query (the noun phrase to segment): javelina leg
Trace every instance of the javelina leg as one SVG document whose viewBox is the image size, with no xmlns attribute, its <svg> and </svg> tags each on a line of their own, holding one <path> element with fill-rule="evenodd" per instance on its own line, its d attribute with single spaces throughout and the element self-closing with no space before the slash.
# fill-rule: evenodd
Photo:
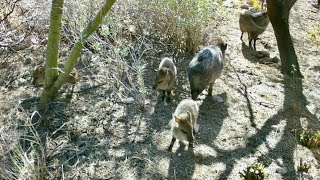
<svg viewBox="0 0 320 180">
<path fill-rule="evenodd" d="M 208 92 L 208 96 L 212 96 L 213 84 L 214 83 L 210 83 L 209 86 Z"/>
<path fill-rule="evenodd" d="M 254 39 L 254 48 L 256 51 L 256 40 L 258 39 Z"/>
<path fill-rule="evenodd" d="M 189 148 L 194 148 L 193 142 L 189 142 Z"/>
<path fill-rule="evenodd" d="M 198 93 L 194 90 L 191 89 L 191 95 L 193 100 L 196 100 L 198 95 Z"/>
<path fill-rule="evenodd" d="M 170 101 L 171 99 L 171 90 L 168 90 L 167 92 L 166 101 Z"/>
<path fill-rule="evenodd" d="M 176 140 L 175 136 L 174 138 L 173 136 L 170 144 L 168 148 L 168 151 L 171 151 L 174 144 Z"/>
<path fill-rule="evenodd" d="M 250 39 L 249 42 L 249 46 L 252 47 L 252 39 Z"/>
<path fill-rule="evenodd" d="M 164 89 L 162 92 L 162 97 L 161 95 L 162 100 L 164 100 L 166 95 L 166 91 Z"/>
<path fill-rule="evenodd" d="M 243 40 L 243 38 L 242 40 L 244 32 L 242 32 L 240 39 L 242 42 Z"/>
</svg>

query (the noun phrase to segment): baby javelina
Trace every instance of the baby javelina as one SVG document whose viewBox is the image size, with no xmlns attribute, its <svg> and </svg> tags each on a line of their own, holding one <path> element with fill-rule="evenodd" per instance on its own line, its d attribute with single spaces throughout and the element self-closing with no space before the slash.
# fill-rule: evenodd
<svg viewBox="0 0 320 180">
<path fill-rule="evenodd" d="M 33 79 L 32 84 L 35 86 L 42 86 L 44 84 L 45 78 L 45 69 L 43 65 L 39 66 L 37 66 L 33 73 Z M 76 69 L 74 68 L 70 74 L 67 78 L 66 83 L 73 84 L 74 86 L 78 80 L 78 73 Z M 59 75 L 61 73 L 61 69 L 60 68 L 63 68 L 63 64 L 58 64 L 59 68 Z"/>
<path fill-rule="evenodd" d="M 254 49 L 256 49 L 256 39 L 257 41 L 259 35 L 263 33 L 267 28 L 269 23 L 269 19 L 267 13 L 268 12 L 260 12 L 254 13 L 248 10 L 244 9 L 243 9 L 240 14 L 239 22 L 241 33 L 242 33 L 240 39 L 242 40 L 243 35 L 246 31 L 248 33 L 249 45 L 251 48 L 252 46 L 252 39 L 254 42 Z"/>
<path fill-rule="evenodd" d="M 162 91 L 162 99 L 166 99 L 164 98 L 167 97 L 168 102 L 170 99 L 171 92 L 174 86 L 176 80 L 177 72 L 176 66 L 174 64 L 173 60 L 169 58 L 163 58 L 159 66 L 159 70 L 158 68 L 157 73 L 156 78 L 154 82 L 153 89 L 160 89 L 158 90 Z"/>
<path fill-rule="evenodd" d="M 173 115 L 173 119 L 169 122 L 171 123 L 172 138 L 169 148 L 168 146 L 168 151 L 171 151 L 175 141 L 177 139 L 181 141 L 188 141 L 189 143 L 189 148 L 193 148 L 194 134 L 198 131 L 199 127 L 197 123 L 198 114 L 199 112 L 199 108 L 196 101 L 194 101 L 190 99 L 185 99 L 180 102 L 177 107 Z"/>
<path fill-rule="evenodd" d="M 216 79 L 220 77 L 223 67 L 225 56 L 225 51 L 227 48 L 227 44 L 221 39 L 216 39 L 214 44 L 203 49 L 195 56 L 189 64 L 188 69 L 188 76 L 190 84 L 191 90 L 191 95 L 193 100 L 196 100 L 199 94 L 209 85 L 208 96 L 212 96 L 212 87 Z"/>
</svg>

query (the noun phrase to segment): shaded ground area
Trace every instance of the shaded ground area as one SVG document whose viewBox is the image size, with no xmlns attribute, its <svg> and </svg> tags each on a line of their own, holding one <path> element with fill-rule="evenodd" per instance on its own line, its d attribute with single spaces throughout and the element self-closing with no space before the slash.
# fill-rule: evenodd
<svg viewBox="0 0 320 180">
<path fill-rule="evenodd" d="M 274 60 L 279 56 L 271 25 L 257 42 L 257 50 L 269 52 L 271 56 L 265 57 L 248 47 L 248 42 L 246 36 L 243 44 L 240 40 L 240 31 L 238 25 L 238 8 L 227 8 L 226 11 L 229 15 L 222 18 L 220 22 L 212 22 L 208 27 L 219 27 L 212 30 L 211 36 L 221 36 L 228 41 L 227 57 L 223 74 L 215 83 L 213 94 L 222 98 L 224 102 L 217 102 L 204 91 L 197 100 L 200 107 L 199 121 L 200 129 L 196 137 L 197 144 L 193 150 L 183 144 L 175 143 L 172 152 L 166 152 L 171 140 L 170 128 L 168 124 L 177 105 L 183 98 L 190 98 L 189 84 L 187 78 L 187 66 L 193 56 L 179 54 L 174 59 L 178 69 L 178 81 L 173 93 L 173 100 L 169 103 L 162 102 L 157 92 L 151 89 L 155 75 L 154 71 L 157 67 L 162 57 L 172 55 L 174 52 L 159 54 L 152 51 L 142 58 L 148 64 L 144 76 L 144 82 L 146 89 L 146 97 L 143 108 L 137 103 L 140 99 L 108 85 L 108 66 L 102 63 L 93 68 L 87 61 L 108 61 L 101 58 L 90 58 L 83 56 L 76 66 L 83 77 L 78 84 L 71 100 L 65 98 L 65 93 L 51 105 L 52 109 L 41 116 L 40 120 L 47 119 L 51 123 L 46 141 L 48 156 L 48 172 L 55 172 L 49 175 L 50 178 L 109 179 L 239 179 L 239 173 L 252 163 L 259 162 L 265 165 L 269 174 L 268 179 L 297 179 L 296 170 L 300 159 L 307 161 L 311 166 L 309 173 L 303 176 L 308 179 L 318 179 L 320 175 L 319 154 L 300 145 L 295 138 L 294 130 L 304 128 L 320 130 L 320 96 L 319 92 L 320 68 L 319 49 L 315 48 L 308 38 L 310 27 L 320 21 L 318 15 L 306 0 L 297 2 L 291 13 L 291 32 L 304 79 L 288 79 L 279 72 L 280 63 Z M 1 55 L 0 61 L 1 91 L 0 97 L 1 111 L 1 127 L 11 127 L 8 129 L 0 128 L 4 132 L 22 129 L 31 118 L 37 126 L 37 115 L 34 115 L 38 101 L 35 97 L 39 96 L 42 89 L 31 86 L 31 74 L 35 65 L 43 62 L 44 47 L 33 47 L 29 49 Z M 106 84 L 84 91 L 85 87 L 106 83 Z M 17 126 L 12 127 L 12 121 L 17 122 Z M 19 136 L 13 132 L 11 136 Z M 15 142 L 4 142 L 8 144 Z"/>
</svg>

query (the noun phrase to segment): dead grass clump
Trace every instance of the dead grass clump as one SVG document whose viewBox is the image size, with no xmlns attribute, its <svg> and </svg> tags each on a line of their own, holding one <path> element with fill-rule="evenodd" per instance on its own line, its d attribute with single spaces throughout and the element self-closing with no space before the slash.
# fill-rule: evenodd
<svg viewBox="0 0 320 180">
<path fill-rule="evenodd" d="M 88 40 L 85 45 L 83 56 L 86 60 L 81 62 L 86 69 L 90 67 L 99 68 L 100 75 L 92 71 L 90 73 L 80 70 L 79 74 L 90 79 L 95 79 L 99 83 L 105 85 L 114 92 L 118 97 L 117 102 L 127 102 L 128 98 L 134 98 L 138 104 L 144 107 L 146 90 L 144 83 L 144 74 L 147 62 L 141 58 L 145 53 L 153 49 L 151 42 L 144 33 L 138 33 L 137 26 L 132 17 L 131 12 L 138 13 L 135 1 L 124 2 L 120 1 L 115 4 L 98 29 Z M 63 32 L 63 38 L 66 44 L 73 43 L 75 39 L 79 38 L 81 30 L 89 23 L 102 1 L 97 0 L 95 4 L 91 1 L 74 1 L 66 3 L 65 8 L 66 10 L 63 16 L 64 21 Z"/>
<path fill-rule="evenodd" d="M 136 23 L 143 33 L 146 33 L 161 42 L 173 46 L 173 48 L 179 51 L 193 53 L 197 51 L 199 46 L 203 44 L 203 39 L 207 25 L 213 20 L 213 13 L 218 7 L 218 3 L 207 0 L 202 0 L 194 1 L 190 0 L 182 1 L 174 0 L 156 1 L 140 0 L 138 6 L 139 8 L 133 16 L 137 21 Z"/>
<path fill-rule="evenodd" d="M 1 137 L 13 138 L 5 141 L 15 141 L 6 147 L 7 150 L 0 154 L 1 158 L 0 169 L 0 177 L 3 179 L 44 179 L 45 175 L 47 174 L 46 170 L 45 147 L 39 135 L 33 126 L 38 123 L 32 124 L 30 120 L 38 113 L 34 112 L 31 116 L 31 118 L 27 118 L 26 122 L 24 122 L 24 126 L 18 119 L 13 119 L 13 123 L 17 123 L 16 125 L 20 126 L 21 132 L 20 136 L 14 138 L 12 135 L 15 133 L 11 132 L 0 132 Z M 28 113 L 22 112 L 16 112 L 15 117 L 19 118 L 23 118 Z M 13 125 L 13 124 L 6 127 L 12 130 Z M 19 131 L 17 128 L 13 131 Z"/>
</svg>

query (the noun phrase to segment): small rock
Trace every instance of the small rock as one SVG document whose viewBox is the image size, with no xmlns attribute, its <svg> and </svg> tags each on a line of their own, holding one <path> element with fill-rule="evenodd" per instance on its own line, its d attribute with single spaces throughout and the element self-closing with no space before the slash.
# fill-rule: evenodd
<svg viewBox="0 0 320 180">
<path fill-rule="evenodd" d="M 277 173 L 281 174 L 285 174 L 289 171 L 284 167 L 278 167 L 276 170 Z"/>
<path fill-rule="evenodd" d="M 95 129 L 96 134 L 103 135 L 104 133 L 104 128 L 103 127 L 99 127 Z"/>
<path fill-rule="evenodd" d="M 134 103 L 135 99 L 132 97 L 127 98 L 122 100 L 124 102 L 122 103 L 130 104 Z"/>
<path fill-rule="evenodd" d="M 255 53 L 254 51 L 252 55 L 258 58 L 261 58 L 270 57 L 270 53 L 266 51 L 255 51 Z"/>
<path fill-rule="evenodd" d="M 207 97 L 206 96 L 205 94 L 201 94 L 200 96 L 199 94 L 199 99 L 203 100 Z"/>
<path fill-rule="evenodd" d="M 26 58 L 26 59 L 24 63 L 26 64 L 24 65 L 28 65 L 32 63 L 32 59 L 33 58 L 30 57 Z"/>
<path fill-rule="evenodd" d="M 39 42 L 39 38 L 35 36 L 32 36 L 31 38 L 31 42 L 34 44 L 38 44 Z"/>
<path fill-rule="evenodd" d="M 249 9 L 249 5 L 247 4 L 243 4 L 239 7 L 242 9 Z"/>
<path fill-rule="evenodd" d="M 281 60 L 276 56 L 272 58 L 271 61 L 271 62 L 276 63 L 277 63 Z"/>
<path fill-rule="evenodd" d="M 181 156 L 181 153 L 178 153 L 178 156 Z"/>
<path fill-rule="evenodd" d="M 225 7 L 229 8 L 233 8 L 234 6 L 233 1 L 229 0 L 225 0 L 223 3 Z"/>
<path fill-rule="evenodd" d="M 221 96 L 215 95 L 211 97 L 213 98 L 212 99 L 217 102 L 221 103 L 224 102 L 223 98 L 219 97 Z"/>
<path fill-rule="evenodd" d="M 252 13 L 257 13 L 258 11 L 252 7 L 249 7 L 249 11 L 254 12 Z"/>
<path fill-rule="evenodd" d="M 271 58 L 265 57 L 261 58 L 257 61 L 260 63 L 265 64 L 263 63 L 268 63 L 269 61 L 269 64 L 271 60 L 269 59 Z"/>
<path fill-rule="evenodd" d="M 27 80 L 23 78 L 19 78 L 18 80 L 17 78 L 17 83 L 20 84 L 22 84 L 26 82 Z"/>
<path fill-rule="evenodd" d="M 145 105 L 150 105 L 151 104 L 151 100 L 150 99 L 146 99 L 145 101 Z"/>
</svg>

